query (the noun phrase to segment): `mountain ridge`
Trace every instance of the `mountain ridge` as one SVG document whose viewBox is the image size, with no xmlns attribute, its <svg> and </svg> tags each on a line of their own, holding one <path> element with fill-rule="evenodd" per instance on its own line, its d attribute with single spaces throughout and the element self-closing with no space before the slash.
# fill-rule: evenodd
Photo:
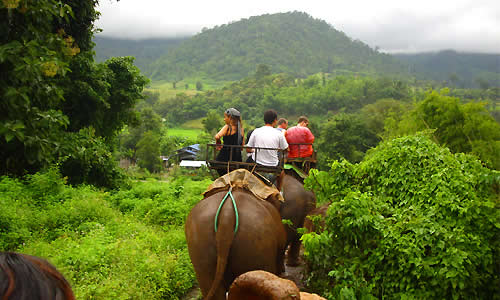
<svg viewBox="0 0 500 300">
<path fill-rule="evenodd" d="M 478 86 L 478 82 L 486 82 L 490 85 L 498 86 L 500 70 L 500 54 L 464 53 L 446 50 L 436 52 L 387 54 L 381 53 L 358 40 L 354 40 L 324 21 L 312 17 L 305 13 L 291 12 L 256 16 L 202 30 L 199 34 L 187 38 L 128 41 L 121 40 L 122 47 L 119 42 L 113 51 L 104 51 L 106 38 L 95 39 L 97 59 L 101 61 L 110 56 L 131 55 L 136 57 L 136 64 L 145 75 L 155 80 L 178 81 L 187 77 L 208 78 L 216 80 L 238 80 L 254 73 L 259 64 L 269 65 L 272 73 L 287 73 L 301 78 L 319 72 L 331 73 L 335 75 L 366 75 L 400 77 L 412 77 L 450 82 L 463 86 Z M 128 52 L 121 48 L 129 48 Z M 498 70 L 491 68 L 496 65 Z"/>
<path fill-rule="evenodd" d="M 404 73 L 405 69 L 399 62 L 388 55 L 380 53 L 358 40 L 353 40 L 342 32 L 337 30 L 323 20 L 315 19 L 307 14 L 299 12 L 291 12 L 256 16 L 205 30 L 182 43 L 163 57 L 156 61 L 150 75 L 154 79 L 178 80 L 196 73 L 201 73 L 209 77 L 225 80 L 237 80 L 252 74 L 259 64 L 265 64 L 269 66 L 274 74 L 283 72 L 303 77 L 319 72 L 336 73 L 370 73 L 379 72 L 383 69 L 388 69 L 393 73 Z"/>
</svg>

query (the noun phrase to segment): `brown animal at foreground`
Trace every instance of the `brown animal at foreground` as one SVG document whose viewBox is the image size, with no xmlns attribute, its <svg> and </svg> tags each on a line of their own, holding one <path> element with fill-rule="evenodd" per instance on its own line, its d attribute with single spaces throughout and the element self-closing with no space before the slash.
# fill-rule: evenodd
<svg viewBox="0 0 500 300">
<path fill-rule="evenodd" d="M 58 272 L 56 268 L 46 260 L 33 256 L 11 252 L 0 252 L 0 299 L 9 300 L 26 300 L 30 299 L 39 300 L 75 300 L 74 295 L 69 284 L 62 274 Z"/>
<path fill-rule="evenodd" d="M 312 232 L 321 233 L 325 228 L 325 222 L 326 214 L 328 209 L 332 202 L 328 202 L 316 208 L 309 213 L 306 218 L 304 222 L 304 227 L 308 233 Z M 317 218 L 321 218 L 318 221 Z"/>
<path fill-rule="evenodd" d="M 280 275 L 284 270 L 284 254 L 286 239 L 286 234 L 277 208 L 270 203 L 259 199 L 245 189 L 237 188 L 232 191 L 237 206 L 239 217 L 238 231 L 234 233 L 236 219 L 231 199 L 227 199 L 220 211 L 218 218 L 218 229 L 215 233 L 214 226 L 215 217 L 220 203 L 228 191 L 220 191 L 207 197 L 194 206 L 187 218 L 185 225 L 185 233 L 190 257 L 194 267 L 198 283 L 205 299 L 225 300 L 230 285 L 237 276 L 252 270 L 263 270 Z"/>
<path fill-rule="evenodd" d="M 245 273 L 236 278 L 229 289 L 228 300 L 327 300 L 315 294 L 300 292 L 294 282 L 286 279 L 283 279 L 273 274 L 260 270 Z"/>
<path fill-rule="evenodd" d="M 293 225 L 286 225 L 287 237 L 287 245 L 290 245 L 287 258 L 287 265 L 296 266 L 299 264 L 299 255 L 301 243 L 299 234 L 297 232 L 297 228 L 303 227 L 307 214 L 315 208 L 316 202 L 316 198 L 313 192 L 305 190 L 303 184 L 297 179 L 291 175 L 285 174 L 281 179 L 282 181 L 280 185 L 285 201 L 281 206 L 280 213 L 282 219 L 290 220 Z"/>
</svg>

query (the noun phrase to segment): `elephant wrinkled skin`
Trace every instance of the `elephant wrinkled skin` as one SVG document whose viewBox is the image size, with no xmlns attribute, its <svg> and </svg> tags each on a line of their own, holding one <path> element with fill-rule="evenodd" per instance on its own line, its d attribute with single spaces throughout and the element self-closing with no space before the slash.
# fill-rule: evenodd
<svg viewBox="0 0 500 300">
<path fill-rule="evenodd" d="M 204 299 L 225 299 L 225 295 L 230 285 L 236 277 L 246 272 L 254 270 L 264 270 L 275 274 L 279 274 L 284 271 L 284 252 L 286 241 L 286 233 L 277 208 L 268 202 L 258 199 L 249 192 L 243 189 L 236 189 L 232 192 L 236 203 L 239 215 L 239 223 L 238 232 L 234 233 L 236 220 L 231 198 L 227 198 L 219 214 L 218 221 L 218 232 L 214 231 L 214 222 L 216 213 L 220 203 L 228 191 L 221 191 L 207 197 L 194 206 L 187 218 L 185 225 L 185 232 L 189 253 Z"/>
<path fill-rule="evenodd" d="M 297 228 L 303 227 L 305 219 L 308 213 L 314 209 L 316 205 L 316 198 L 313 192 L 305 190 L 303 184 L 293 176 L 286 174 L 281 177 L 281 189 L 285 200 L 280 209 L 280 214 L 282 219 L 291 221 L 292 225 L 286 225 L 287 237 L 287 246 L 290 245 L 287 257 L 287 264 L 291 266 L 297 266 L 299 263 L 299 255 L 301 242 L 299 234 L 297 232 Z"/>
</svg>

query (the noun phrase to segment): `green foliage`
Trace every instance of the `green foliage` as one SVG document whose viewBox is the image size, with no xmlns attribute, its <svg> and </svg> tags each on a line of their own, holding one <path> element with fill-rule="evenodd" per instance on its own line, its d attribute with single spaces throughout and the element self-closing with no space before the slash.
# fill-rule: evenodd
<svg viewBox="0 0 500 300">
<path fill-rule="evenodd" d="M 449 90 L 445 89 L 440 92 L 434 91 L 428 92 L 424 100 L 416 104 L 414 110 L 410 111 L 392 130 L 392 135 L 411 133 L 422 130 L 431 129 L 435 129 L 434 136 L 439 143 L 450 148 L 452 152 L 472 153 L 476 155 L 491 168 L 500 169 L 500 159 L 498 155 L 500 152 L 500 125 L 492 117 L 485 108 L 485 103 L 470 102 L 465 104 L 460 103 L 460 99 L 453 97 L 447 96 Z"/>
<path fill-rule="evenodd" d="M 321 154 L 320 161 L 320 166 L 325 166 L 327 160 L 344 158 L 351 162 L 359 162 L 363 158 L 364 154 L 370 147 L 374 147 L 379 141 L 378 137 L 373 133 L 358 115 L 352 114 L 339 113 L 333 117 L 321 127 L 321 136 L 319 140 L 317 149 Z"/>
<path fill-rule="evenodd" d="M 255 126 L 261 126 L 263 112 L 270 108 L 277 110 L 280 116 L 323 115 L 329 111 L 335 112 L 343 109 L 347 112 L 354 112 L 368 104 L 390 97 L 396 100 L 410 100 L 410 91 L 407 84 L 398 80 L 393 80 L 385 78 L 359 78 L 338 76 L 331 80 L 326 81 L 325 85 L 319 84 L 319 77 L 315 75 L 304 81 L 298 81 L 288 74 L 267 75 L 257 80 L 256 76 L 250 76 L 238 82 L 235 82 L 220 89 L 199 94 L 190 97 L 184 94 L 179 94 L 172 98 L 162 100 L 153 107 L 173 128 L 189 120 L 206 117 L 208 111 L 213 110 L 221 112 L 230 107 L 236 107 L 242 114 L 242 118 L 245 124 Z"/>
<path fill-rule="evenodd" d="M 74 170 L 63 169 L 72 183 L 90 182 L 105 185 L 112 182 L 106 177 L 110 174 L 89 161 L 90 156 L 97 155 L 96 159 L 108 168 L 112 163 L 103 161 L 112 149 L 112 139 L 123 125 L 133 120 L 134 114 L 131 108 L 141 96 L 142 89 L 147 81 L 132 64 L 133 58 L 114 58 L 103 64 L 94 64 L 93 59 L 92 44 L 93 24 L 97 17 L 96 1 L 63 1 L 45 0 L 35 1 L 27 0 L 22 2 L 14 1 L 16 7 L 6 8 L 2 2 L 0 6 L 1 20 L 0 25 L 0 94 L 2 98 L 0 122 L 0 154 L 3 158 L 0 164 L 0 174 L 13 174 L 19 176 L 37 171 L 66 159 L 75 160 L 82 157 L 87 160 L 74 163 L 94 170 L 76 178 Z M 85 144 L 71 145 L 81 135 L 96 136 Z M 109 142 L 104 145 L 99 138 Z"/>
<path fill-rule="evenodd" d="M 55 167 L 44 172 L 28 176 L 23 180 L 6 177 L 0 177 L 0 251 L 16 251 L 46 258 L 56 266 L 70 282 L 78 299 L 180 299 L 193 285 L 195 279 L 184 236 L 183 223 L 192 206 L 202 198 L 201 193 L 211 181 L 205 178 L 194 179 L 181 176 L 169 183 L 153 181 L 136 182 L 129 188 L 111 193 L 100 191 L 90 186 L 71 187 L 67 185 Z"/>
<path fill-rule="evenodd" d="M 146 131 L 142 136 L 142 137 L 137 144 L 137 152 L 136 154 L 137 158 L 137 162 L 139 166 L 146 169 L 151 172 L 156 172 L 161 170 L 160 149 L 159 136 L 155 135 L 152 131 Z"/>
<path fill-rule="evenodd" d="M 432 142 L 428 136 L 416 135 L 385 142 L 369 152 L 363 161 L 356 165 L 334 162 L 329 173 L 319 172 L 305 180 L 310 189 L 322 188 L 321 197 L 333 200 L 327 214 L 325 231 L 320 234 L 308 234 L 303 237 L 308 262 L 311 268 L 309 283 L 312 289 L 332 299 L 348 295 L 352 298 L 483 298 L 498 298 L 500 278 L 500 239 L 500 214 L 497 191 L 500 178 L 499 173 L 485 168 L 474 157 L 463 154 L 454 154 Z"/>
<path fill-rule="evenodd" d="M 110 150 L 109 146 L 102 137 L 96 136 L 95 131 L 91 128 L 84 128 L 78 132 L 66 134 L 66 140 L 60 150 L 60 159 L 59 166 L 62 174 L 68 177 L 68 182 L 72 184 L 79 184 L 84 183 L 111 188 L 118 188 L 125 183 L 125 177 L 122 171 L 118 166 Z"/>
<path fill-rule="evenodd" d="M 197 81 L 196 84 L 196 89 L 197 91 L 201 91 L 203 89 L 203 85 L 201 81 Z"/>
<path fill-rule="evenodd" d="M 361 110 L 362 117 L 365 121 L 367 127 L 374 133 L 380 136 L 384 136 L 385 123 L 389 124 L 386 120 L 390 118 L 393 122 L 397 122 L 401 121 L 405 113 L 410 109 L 408 103 L 407 103 L 393 99 L 380 99 L 374 103 L 365 105 Z"/>
<path fill-rule="evenodd" d="M 224 123 L 222 118 L 221 117 L 221 113 L 216 111 L 212 109 L 207 112 L 206 118 L 202 120 L 202 123 L 205 130 L 208 133 L 215 136 L 216 133 L 223 127 Z"/>
</svg>

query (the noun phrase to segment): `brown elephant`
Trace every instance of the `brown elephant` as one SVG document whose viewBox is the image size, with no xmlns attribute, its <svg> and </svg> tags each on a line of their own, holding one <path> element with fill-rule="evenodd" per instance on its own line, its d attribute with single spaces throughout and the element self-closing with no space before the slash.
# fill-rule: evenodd
<svg viewBox="0 0 500 300">
<path fill-rule="evenodd" d="M 245 273 L 236 278 L 230 287 L 228 295 L 228 300 L 260 300 L 264 299 L 271 300 L 326 300 L 326 299 L 315 294 L 306 293 L 299 290 L 293 281 L 281 278 L 273 274 L 260 270 Z"/>
<path fill-rule="evenodd" d="M 324 204 L 320 206 L 309 212 L 304 223 L 304 227 L 308 233 L 312 232 L 319 233 L 323 232 L 325 228 L 325 222 L 327 211 L 332 202 L 331 201 L 329 202 Z"/>
<path fill-rule="evenodd" d="M 275 274 L 279 274 L 284 271 L 284 253 L 286 242 L 286 233 L 280 217 L 278 209 L 269 202 L 259 199 L 245 189 L 237 188 L 232 191 L 238 212 L 238 228 L 235 234 L 236 218 L 231 199 L 227 199 L 222 207 L 218 216 L 218 227 L 216 233 L 214 229 L 215 217 L 219 206 L 227 191 L 219 191 L 207 197 L 194 206 L 187 218 L 185 226 L 185 232 L 189 253 L 203 296 L 207 299 L 224 300 L 230 285 L 237 276 L 252 270 L 264 270 Z"/>
<path fill-rule="evenodd" d="M 290 245 L 287 258 L 287 264 L 291 266 L 295 266 L 299 264 L 299 255 L 301 242 L 299 234 L 297 232 L 297 228 L 303 227 L 305 219 L 308 213 L 314 209 L 316 205 L 316 198 L 313 192 L 305 190 L 302 182 L 293 176 L 286 174 L 282 174 L 278 184 L 281 188 L 285 202 L 281 205 L 280 212 L 282 219 L 291 220 L 292 225 L 286 225 L 287 237 L 287 246 Z"/>
</svg>

